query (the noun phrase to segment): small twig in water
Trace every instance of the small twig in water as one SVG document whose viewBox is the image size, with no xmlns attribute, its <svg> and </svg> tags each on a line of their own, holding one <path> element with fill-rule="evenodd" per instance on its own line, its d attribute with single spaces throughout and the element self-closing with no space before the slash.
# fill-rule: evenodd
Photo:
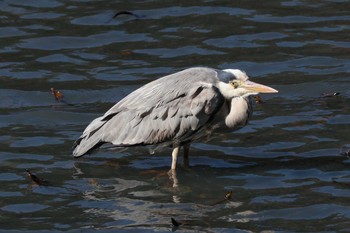
<svg viewBox="0 0 350 233">
<path fill-rule="evenodd" d="M 336 92 L 332 93 L 323 93 L 322 96 L 323 98 L 332 97 L 340 95 L 340 93 L 339 92 Z"/>
<path fill-rule="evenodd" d="M 121 11 L 117 12 L 116 14 L 114 14 L 112 18 L 105 23 L 107 23 L 111 22 L 111 21 L 121 15 L 128 15 L 133 16 L 137 18 L 140 18 L 140 16 L 136 14 L 129 11 Z"/>
<path fill-rule="evenodd" d="M 134 16 L 138 18 L 139 16 L 131 12 L 127 11 L 120 11 L 118 12 L 112 17 L 113 19 L 119 16 L 124 14 L 125 15 L 130 15 Z"/>
</svg>

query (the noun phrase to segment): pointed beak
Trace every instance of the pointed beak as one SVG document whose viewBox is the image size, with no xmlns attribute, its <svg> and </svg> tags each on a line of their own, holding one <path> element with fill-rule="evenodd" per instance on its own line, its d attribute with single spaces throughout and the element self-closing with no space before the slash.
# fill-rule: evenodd
<svg viewBox="0 0 350 233">
<path fill-rule="evenodd" d="M 255 93 L 277 93 L 279 92 L 275 89 L 268 86 L 257 83 L 247 80 L 241 86 L 250 92 Z"/>
</svg>

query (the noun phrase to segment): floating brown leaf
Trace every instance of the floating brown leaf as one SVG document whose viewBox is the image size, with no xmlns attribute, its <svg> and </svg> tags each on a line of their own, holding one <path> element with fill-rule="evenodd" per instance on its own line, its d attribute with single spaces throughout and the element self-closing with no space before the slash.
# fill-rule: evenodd
<svg viewBox="0 0 350 233">
<path fill-rule="evenodd" d="M 232 195 L 234 193 L 232 191 L 228 191 L 225 196 L 225 199 L 228 200 L 232 199 Z"/>
<path fill-rule="evenodd" d="M 40 185 L 49 185 L 49 182 L 48 181 L 38 177 L 36 175 L 32 174 L 30 170 L 26 169 L 26 172 L 28 176 L 35 184 Z"/>
<path fill-rule="evenodd" d="M 263 101 L 262 99 L 259 95 L 255 95 L 257 96 L 254 96 L 255 102 L 260 104 L 264 102 Z"/>
<path fill-rule="evenodd" d="M 226 191 L 225 198 L 216 202 L 215 202 L 212 204 L 210 205 L 215 205 L 224 203 L 232 199 L 233 192 L 232 191 L 228 191 L 227 193 Z"/>
<path fill-rule="evenodd" d="M 55 100 L 59 102 L 63 99 L 63 95 L 60 91 L 55 89 L 56 88 L 51 88 L 51 92 L 54 96 Z"/>
</svg>

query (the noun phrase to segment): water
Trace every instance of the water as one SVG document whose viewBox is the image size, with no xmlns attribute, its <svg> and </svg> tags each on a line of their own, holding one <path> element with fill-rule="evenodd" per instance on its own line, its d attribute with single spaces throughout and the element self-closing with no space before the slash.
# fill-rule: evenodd
<svg viewBox="0 0 350 233">
<path fill-rule="evenodd" d="M 343 150 L 349 147 L 350 115 L 349 66 L 349 1 L 266 1 L 262 2 L 188 1 L 174 5 L 173 1 L 94 1 L 33 1 L 5 0 L 0 3 L 1 14 L 0 19 L 0 133 L 0 179 L 2 186 L 0 193 L 0 227 L 2 232 L 95 232 L 167 232 L 174 230 L 182 232 L 350 232 L 350 163 Z M 120 152 L 101 151 L 77 160 L 71 157 L 71 145 L 91 120 L 103 113 L 116 102 L 136 88 L 158 77 L 193 66 L 206 66 L 218 68 L 239 68 L 247 71 L 253 80 L 272 86 L 280 91 L 277 95 L 262 95 L 263 103 L 256 105 L 253 119 L 248 126 L 239 131 L 223 135 L 208 143 L 193 144 L 190 169 L 178 168 L 177 177 L 170 178 L 167 173 L 171 162 L 170 149 L 150 155 L 146 149 L 138 148 Z M 26 175 L 25 168 L 49 181 L 51 186 L 34 186 Z M 65 103 L 57 103 L 50 92 L 51 86 L 63 92 Z M 120 10 L 129 10 L 138 16 L 121 15 L 111 21 L 112 16 Z M 171 217 L 182 223 L 178 229 L 171 227 Z M 231 201 L 224 201 L 224 195 L 232 189 L 233 193 Z M 321 97 L 325 93 L 340 92 L 339 96 Z"/>
</svg>

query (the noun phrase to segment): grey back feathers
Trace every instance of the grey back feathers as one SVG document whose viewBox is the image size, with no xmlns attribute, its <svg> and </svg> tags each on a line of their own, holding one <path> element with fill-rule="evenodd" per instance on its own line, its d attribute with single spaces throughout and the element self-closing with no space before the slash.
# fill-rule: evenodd
<svg viewBox="0 0 350 233">
<path fill-rule="evenodd" d="M 221 112 L 226 100 L 217 88 L 217 83 L 220 81 L 228 82 L 237 76 L 234 72 L 228 71 L 228 72 L 207 68 L 198 67 L 184 70 L 155 80 L 141 87 L 130 94 L 116 104 L 102 116 L 94 120 L 89 124 L 75 144 L 73 154 L 76 157 L 81 156 L 103 143 L 111 143 L 116 146 L 125 147 L 139 145 L 150 145 L 164 143 L 171 145 L 181 145 L 182 143 L 189 142 L 205 131 L 214 121 L 215 116 Z"/>
</svg>

